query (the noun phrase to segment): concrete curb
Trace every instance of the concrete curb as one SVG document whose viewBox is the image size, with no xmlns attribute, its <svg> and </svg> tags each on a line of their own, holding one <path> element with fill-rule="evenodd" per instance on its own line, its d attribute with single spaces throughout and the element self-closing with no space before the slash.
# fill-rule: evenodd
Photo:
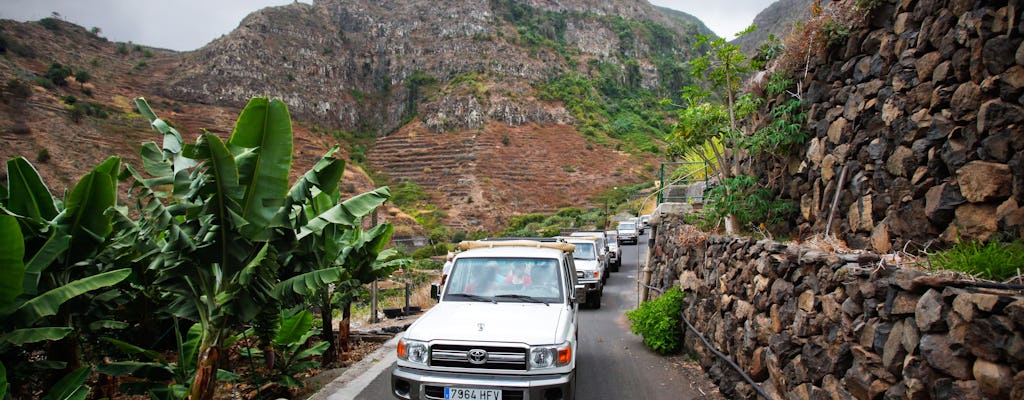
<svg viewBox="0 0 1024 400">
<path fill-rule="evenodd" d="M 354 399 L 372 382 L 382 373 L 393 365 L 397 361 L 396 350 L 398 341 L 405 335 L 402 331 L 386 342 L 379 348 L 348 368 L 338 377 L 326 385 L 320 390 L 308 398 L 308 400 L 349 400 Z"/>
</svg>

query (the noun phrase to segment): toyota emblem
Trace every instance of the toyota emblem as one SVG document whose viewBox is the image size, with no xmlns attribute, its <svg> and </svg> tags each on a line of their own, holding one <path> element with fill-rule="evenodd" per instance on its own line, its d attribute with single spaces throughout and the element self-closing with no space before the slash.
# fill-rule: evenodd
<svg viewBox="0 0 1024 400">
<path fill-rule="evenodd" d="M 487 361 L 488 355 L 487 351 L 480 349 L 471 349 L 467 354 L 468 361 L 472 364 L 478 365 L 483 364 Z"/>
</svg>

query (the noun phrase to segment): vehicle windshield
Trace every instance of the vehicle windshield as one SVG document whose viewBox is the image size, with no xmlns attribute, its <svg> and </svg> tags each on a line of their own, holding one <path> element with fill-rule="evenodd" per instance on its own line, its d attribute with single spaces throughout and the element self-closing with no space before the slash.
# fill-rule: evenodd
<svg viewBox="0 0 1024 400">
<path fill-rule="evenodd" d="M 593 260 L 597 259 L 595 252 L 594 244 L 590 242 L 583 242 L 581 243 L 572 243 L 575 247 L 573 254 L 574 259 L 583 260 Z"/>
<path fill-rule="evenodd" d="M 618 225 L 618 229 L 621 230 L 633 230 L 637 229 L 635 223 L 630 222 L 628 223 L 621 223 Z"/>
<path fill-rule="evenodd" d="M 519 302 L 556 303 L 563 301 L 563 287 L 560 277 L 558 260 L 549 258 L 462 258 L 455 261 L 445 289 L 445 301 L 494 302 Z"/>
</svg>

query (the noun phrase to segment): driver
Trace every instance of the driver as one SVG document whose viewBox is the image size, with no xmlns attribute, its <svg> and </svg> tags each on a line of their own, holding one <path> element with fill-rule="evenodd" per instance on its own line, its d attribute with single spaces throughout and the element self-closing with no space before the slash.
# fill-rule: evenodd
<svg viewBox="0 0 1024 400">
<path fill-rule="evenodd" d="M 516 263 L 513 267 L 512 271 L 506 276 L 504 284 L 508 284 L 522 286 L 526 286 L 532 284 L 532 280 L 531 276 L 527 273 L 525 264 L 520 263 Z"/>
</svg>

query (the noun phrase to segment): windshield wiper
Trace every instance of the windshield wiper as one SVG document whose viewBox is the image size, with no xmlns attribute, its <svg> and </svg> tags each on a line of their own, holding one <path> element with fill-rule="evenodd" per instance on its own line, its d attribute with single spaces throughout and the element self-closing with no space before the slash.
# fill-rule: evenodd
<svg viewBox="0 0 1024 400">
<path fill-rule="evenodd" d="M 514 294 L 503 294 L 495 296 L 495 298 L 510 298 L 515 299 L 522 300 L 533 303 L 542 303 L 548 306 L 548 302 L 541 300 L 531 296 L 526 295 Z"/>
<path fill-rule="evenodd" d="M 489 297 L 472 294 L 466 293 L 453 293 L 448 296 L 461 296 L 476 301 L 496 303 L 495 299 Z"/>
</svg>

